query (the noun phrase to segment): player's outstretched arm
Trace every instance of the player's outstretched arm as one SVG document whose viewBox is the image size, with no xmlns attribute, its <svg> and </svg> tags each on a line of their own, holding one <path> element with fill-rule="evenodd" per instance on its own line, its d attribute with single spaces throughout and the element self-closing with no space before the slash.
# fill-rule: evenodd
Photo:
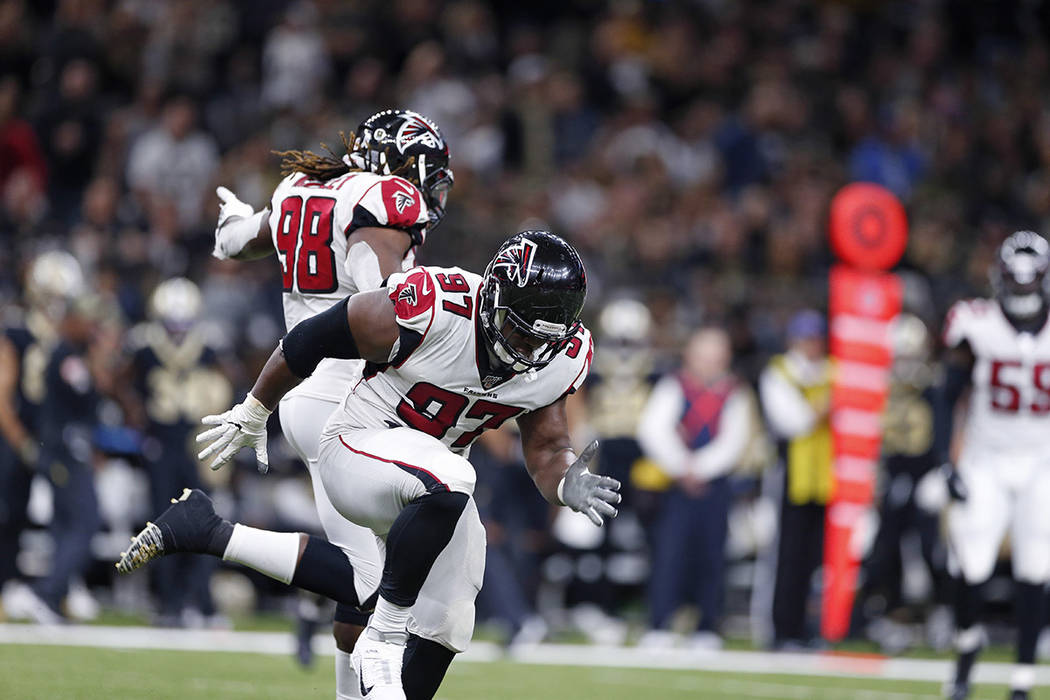
<svg viewBox="0 0 1050 700">
<path fill-rule="evenodd" d="M 352 295 L 327 310 L 299 323 L 284 337 L 263 368 L 252 389 L 244 401 L 223 414 L 202 418 L 202 424 L 216 426 L 198 435 L 197 442 L 208 443 L 197 457 L 202 460 L 213 459 L 209 466 L 217 470 L 231 460 L 243 446 L 255 448 L 260 470 L 265 471 L 268 467 L 266 444 L 266 423 L 270 414 L 284 395 L 312 373 L 323 358 L 364 359 L 376 362 L 386 362 L 399 335 L 393 305 L 384 289 Z"/>
<path fill-rule="evenodd" d="M 221 260 L 231 259 L 246 260 L 261 258 L 274 252 L 268 219 L 270 213 L 268 207 L 256 213 L 252 206 L 242 201 L 229 189 L 221 186 L 216 189 L 216 193 L 220 200 L 220 211 L 215 232 L 215 241 L 212 256 Z"/>
<path fill-rule="evenodd" d="M 597 452 L 598 443 L 594 440 L 578 457 L 570 445 L 564 398 L 551 405 L 518 417 L 526 466 L 538 489 L 549 502 L 569 507 L 588 516 L 595 525 L 601 526 L 606 518 L 617 516 L 615 505 L 620 502 L 620 484 L 616 479 L 591 473 L 588 467 Z"/>
</svg>

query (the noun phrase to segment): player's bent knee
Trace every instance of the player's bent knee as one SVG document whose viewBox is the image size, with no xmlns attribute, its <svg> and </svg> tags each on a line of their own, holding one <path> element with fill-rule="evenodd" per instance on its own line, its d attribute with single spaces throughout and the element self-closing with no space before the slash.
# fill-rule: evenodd
<svg viewBox="0 0 1050 700">
<path fill-rule="evenodd" d="M 476 474 L 473 468 L 467 460 L 455 454 L 448 453 L 435 460 L 434 467 L 435 476 L 447 487 L 448 491 L 461 493 L 468 496 L 472 496 L 476 483 Z"/>
</svg>

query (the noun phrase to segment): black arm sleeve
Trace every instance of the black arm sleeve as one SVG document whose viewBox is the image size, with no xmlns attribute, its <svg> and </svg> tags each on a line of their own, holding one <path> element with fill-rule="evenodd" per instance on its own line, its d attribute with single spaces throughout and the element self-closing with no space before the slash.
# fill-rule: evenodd
<svg viewBox="0 0 1050 700">
<path fill-rule="evenodd" d="M 945 363 L 945 376 L 934 397 L 934 426 L 935 432 L 934 441 L 935 457 L 940 464 L 949 461 L 955 407 L 958 400 L 970 383 L 974 361 L 974 357 L 968 343 L 964 341 L 961 345 L 952 350 Z"/>
<path fill-rule="evenodd" d="M 361 356 L 351 332 L 347 317 L 348 297 L 325 311 L 300 322 L 282 339 L 281 346 L 285 361 L 293 374 L 304 379 L 310 376 L 323 358 L 349 359 L 360 359 Z"/>
</svg>

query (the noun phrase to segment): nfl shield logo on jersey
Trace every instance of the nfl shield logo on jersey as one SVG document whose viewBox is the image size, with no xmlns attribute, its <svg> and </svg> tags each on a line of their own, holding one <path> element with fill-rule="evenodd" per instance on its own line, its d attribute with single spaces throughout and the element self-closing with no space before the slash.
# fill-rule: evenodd
<svg viewBox="0 0 1050 700">
<path fill-rule="evenodd" d="M 508 280 L 520 287 L 526 286 L 532 268 L 536 246 L 535 242 L 523 237 L 517 244 L 505 248 L 492 263 L 493 270 L 502 269 L 506 272 Z"/>
</svg>

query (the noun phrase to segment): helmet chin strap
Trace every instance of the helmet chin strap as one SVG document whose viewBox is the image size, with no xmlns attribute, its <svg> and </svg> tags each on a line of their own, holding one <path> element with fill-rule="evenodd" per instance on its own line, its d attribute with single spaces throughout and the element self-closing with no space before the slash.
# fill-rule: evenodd
<svg viewBox="0 0 1050 700">
<path fill-rule="evenodd" d="M 517 373 L 524 372 L 531 368 L 518 362 L 505 350 L 500 343 L 493 343 L 491 348 L 494 355 L 501 363 Z"/>
</svg>

